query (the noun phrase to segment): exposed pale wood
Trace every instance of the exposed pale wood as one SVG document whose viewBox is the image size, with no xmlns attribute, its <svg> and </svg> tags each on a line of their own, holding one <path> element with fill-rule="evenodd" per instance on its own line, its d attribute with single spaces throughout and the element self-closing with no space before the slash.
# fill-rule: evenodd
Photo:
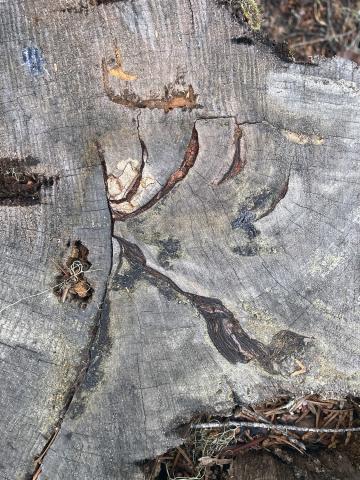
<svg viewBox="0 0 360 480">
<path fill-rule="evenodd" d="M 0 479 L 28 478 L 36 469 L 33 458 L 41 453 L 58 426 L 60 432 L 42 457 L 40 479 L 143 479 L 140 462 L 182 442 L 175 429 L 198 412 L 229 412 L 236 401 L 256 401 L 284 392 L 359 393 L 359 296 L 358 273 L 359 199 L 359 71 L 353 63 L 339 59 L 325 60 L 314 66 L 285 63 L 260 42 L 236 44 L 230 40 L 250 33 L 214 0 L 175 0 L 81 1 L 16 0 L 0 3 L 1 98 L 0 157 L 20 160 L 30 155 L 40 161 L 33 169 L 44 175 L 59 177 L 52 187 L 42 190 L 40 203 L 24 206 L 1 205 L 1 307 L 54 285 L 56 263 L 67 258 L 67 241 L 80 239 L 89 249 L 95 296 L 84 311 L 47 293 L 1 312 L 0 353 L 2 361 Z M 103 174 L 114 177 L 110 199 L 116 218 L 112 271 L 101 318 L 99 309 L 104 299 L 111 266 L 111 223 Z M 138 78 L 125 81 L 118 75 L 107 75 L 117 52 L 121 54 L 121 69 Z M 31 69 L 25 63 L 36 46 L 45 61 Z M 307 371 L 295 376 L 299 360 Z"/>
</svg>

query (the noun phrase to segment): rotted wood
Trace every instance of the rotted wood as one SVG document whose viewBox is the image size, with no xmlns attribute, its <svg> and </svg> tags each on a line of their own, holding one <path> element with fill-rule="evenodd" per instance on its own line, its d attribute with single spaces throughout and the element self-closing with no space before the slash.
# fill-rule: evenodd
<svg viewBox="0 0 360 480">
<path fill-rule="evenodd" d="M 0 3 L 1 94 L 0 157 L 1 272 L 0 343 L 2 391 L 0 478 L 143 480 L 142 462 L 182 442 L 176 429 L 200 412 L 230 412 L 236 402 L 255 402 L 286 392 L 359 393 L 359 291 L 358 278 L 359 192 L 359 71 L 353 63 L 335 58 L 304 66 L 280 57 L 234 18 L 225 2 L 194 0 L 60 1 L 18 0 Z"/>
</svg>

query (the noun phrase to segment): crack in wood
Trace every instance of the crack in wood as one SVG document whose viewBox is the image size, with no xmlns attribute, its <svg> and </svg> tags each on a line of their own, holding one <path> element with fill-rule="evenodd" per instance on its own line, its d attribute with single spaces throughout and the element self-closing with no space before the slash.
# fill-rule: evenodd
<svg viewBox="0 0 360 480">
<path fill-rule="evenodd" d="M 101 328 L 104 323 L 107 323 L 108 309 L 106 308 L 101 309 L 96 319 L 86 353 L 80 367 L 79 371 L 73 384 L 68 391 L 64 405 L 57 422 L 48 440 L 38 456 L 34 459 L 35 465 L 34 472 L 29 476 L 29 480 L 36 480 L 40 477 L 42 470 L 42 465 L 47 454 L 51 446 L 54 442 L 60 431 L 64 420 L 76 395 L 81 389 L 86 381 L 88 373 L 92 365 L 94 356 L 93 347 L 98 338 L 101 333 Z M 105 290 L 101 305 L 105 305 L 108 287 Z"/>
<path fill-rule="evenodd" d="M 60 9 L 60 12 L 65 13 L 71 13 L 78 14 L 83 13 L 88 14 L 91 7 L 97 7 L 101 5 L 108 5 L 118 3 L 124 3 L 132 0 L 76 0 L 72 5 L 68 5 Z"/>
<path fill-rule="evenodd" d="M 241 158 L 241 145 L 242 131 L 238 123 L 236 123 L 234 135 L 235 152 L 234 153 L 232 163 L 229 169 L 220 180 L 217 185 L 219 185 L 233 178 L 241 172 L 244 168 L 246 164 L 246 159 Z"/>
<path fill-rule="evenodd" d="M 183 180 L 195 163 L 199 152 L 199 146 L 198 133 L 194 124 L 191 137 L 189 143 L 185 152 L 183 161 L 181 165 L 168 179 L 165 184 L 151 200 L 133 212 L 129 213 L 123 213 L 113 210 L 113 219 L 123 221 L 128 218 L 138 215 L 147 210 L 157 203 L 173 189 L 177 183 Z M 139 136 L 139 139 L 142 147 L 143 159 L 147 157 L 147 150 L 144 143 Z M 138 186 L 141 184 L 141 176 L 139 179 Z"/>
<path fill-rule="evenodd" d="M 49 450 L 60 432 L 64 420 L 77 394 L 83 387 L 87 379 L 89 371 L 91 370 L 95 354 L 94 351 L 94 346 L 99 339 L 103 342 L 103 338 L 106 334 L 104 326 L 108 325 L 109 311 L 107 304 L 107 295 L 112 267 L 111 263 L 108 273 L 106 287 L 100 303 L 99 313 L 96 316 L 88 345 L 82 360 L 77 374 L 75 380 L 68 390 L 67 394 L 65 397 L 64 405 L 53 430 L 40 453 L 34 460 L 34 472 L 28 478 L 28 480 L 38 480 L 42 472 L 42 465 Z M 112 253 L 110 257 L 112 260 Z"/>
<path fill-rule="evenodd" d="M 123 288 L 133 288 L 136 282 L 143 277 L 156 285 L 159 290 L 171 299 L 169 292 L 177 293 L 188 299 L 206 321 L 209 336 L 217 350 L 221 353 L 223 357 L 231 363 L 247 363 L 252 360 L 256 360 L 261 365 L 263 369 L 272 374 L 281 374 L 281 362 L 296 352 L 299 353 L 305 346 L 305 337 L 288 330 L 279 331 L 273 338 L 270 344 L 266 345 L 247 334 L 231 311 L 226 308 L 220 300 L 201 296 L 183 290 L 170 278 L 149 266 L 144 255 L 138 246 L 118 236 L 114 236 L 121 246 L 122 253 L 134 270 L 134 275 L 130 272 L 126 275 L 131 284 Z M 118 272 L 122 261 L 119 261 Z"/>
<path fill-rule="evenodd" d="M 179 181 L 183 180 L 196 161 L 199 150 L 199 143 L 196 125 L 196 121 L 223 118 L 233 118 L 235 121 L 234 139 L 235 147 L 232 163 L 228 170 L 223 176 L 217 184 L 217 186 L 235 177 L 242 172 L 246 164 L 246 159 L 241 156 L 241 140 L 243 136 L 242 125 L 252 125 L 267 124 L 275 128 L 279 128 L 270 124 L 266 121 L 246 121 L 238 123 L 235 116 L 221 116 L 199 117 L 194 123 L 192 134 L 181 166 L 169 177 L 164 186 L 162 186 L 156 195 L 145 204 L 137 208 L 135 205 L 131 205 L 131 201 L 143 186 L 143 172 L 148 156 L 148 151 L 146 146 L 140 135 L 140 112 L 137 117 L 137 125 L 138 135 L 142 153 L 140 168 L 131 186 L 124 197 L 117 199 L 111 197 L 108 188 L 108 196 L 111 206 L 119 205 L 128 203 L 131 208 L 130 210 L 124 207 L 123 211 L 117 208 L 112 208 L 113 219 L 122 221 L 126 219 L 137 215 L 149 209 L 166 195 Z M 266 211 L 257 215 L 253 212 L 254 208 L 250 207 L 246 209 L 251 225 L 247 221 L 245 226 L 249 224 L 248 232 L 252 239 L 258 232 L 252 223 L 269 214 L 286 194 L 289 180 L 287 180 L 282 190 L 277 194 L 269 194 L 268 197 L 274 196 L 272 202 Z M 232 222 L 234 228 L 243 228 L 243 224 L 242 217 L 244 209 L 239 212 L 240 217 L 236 219 Z M 106 160 L 100 142 L 95 142 L 102 163 L 105 164 Z M 105 178 L 108 185 L 110 179 L 116 180 L 116 177 L 110 175 Z"/>
<path fill-rule="evenodd" d="M 98 306 L 98 310 L 91 333 L 89 341 L 78 370 L 75 380 L 64 397 L 65 398 L 63 408 L 49 438 L 38 456 L 34 460 L 34 470 L 32 474 L 28 476 L 28 480 L 38 480 L 42 472 L 42 467 L 45 458 L 49 450 L 55 441 L 60 431 L 65 418 L 77 394 L 82 389 L 84 385 L 88 386 L 87 381 L 88 376 L 94 367 L 94 359 L 97 359 L 97 355 L 102 356 L 103 352 L 99 352 L 98 348 L 95 353 L 95 345 L 98 343 L 105 345 L 109 344 L 107 327 L 109 322 L 109 314 L 108 295 L 110 276 L 112 269 L 113 254 L 112 249 L 113 227 L 113 221 L 111 222 L 110 243 L 110 262 L 109 269 L 105 278 L 107 279 L 102 297 Z M 101 165 L 103 173 L 104 183 L 104 187 L 106 190 L 106 179 L 107 177 L 106 164 L 100 156 Z M 111 211 L 110 206 L 108 201 L 109 212 Z M 96 140 L 94 145 L 98 148 Z"/>
<path fill-rule="evenodd" d="M 195 31 L 195 19 L 194 10 L 192 4 L 192 0 L 188 0 L 189 7 L 191 18 L 191 22 L 193 31 Z"/>
</svg>

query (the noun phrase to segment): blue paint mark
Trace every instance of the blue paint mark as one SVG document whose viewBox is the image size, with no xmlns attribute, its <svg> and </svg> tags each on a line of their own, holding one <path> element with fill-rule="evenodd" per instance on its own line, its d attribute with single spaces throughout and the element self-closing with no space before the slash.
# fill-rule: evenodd
<svg viewBox="0 0 360 480">
<path fill-rule="evenodd" d="M 239 212 L 239 216 L 231 222 L 232 229 L 237 229 L 241 228 L 247 233 L 250 239 L 254 238 L 259 232 L 258 231 L 253 224 L 256 219 L 255 215 L 252 211 L 243 209 Z"/>
<path fill-rule="evenodd" d="M 44 60 L 42 56 L 41 50 L 36 47 L 25 47 L 22 51 L 23 64 L 27 67 L 29 71 L 32 75 L 37 76 L 45 73 L 45 64 Z"/>
</svg>

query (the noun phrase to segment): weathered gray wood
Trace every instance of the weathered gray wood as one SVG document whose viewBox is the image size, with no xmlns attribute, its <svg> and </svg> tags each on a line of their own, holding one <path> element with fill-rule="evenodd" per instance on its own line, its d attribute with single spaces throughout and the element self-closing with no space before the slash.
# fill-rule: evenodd
<svg viewBox="0 0 360 480">
<path fill-rule="evenodd" d="M 0 4 L 1 94 L 0 157 L 14 160 L 32 156 L 40 161 L 33 169 L 44 175 L 58 177 L 53 186 L 42 191 L 40 204 L 0 207 L 2 219 L 2 277 L 0 297 L 4 306 L 54 285 L 56 269 L 52 261 L 65 261 L 67 241 L 80 239 L 89 249 L 95 295 L 85 310 L 68 303 L 61 304 L 51 293 L 28 300 L 1 312 L 2 404 L 1 478 L 25 478 L 37 469 L 32 459 L 43 451 L 40 479 L 143 479 L 138 463 L 182 442 L 175 429 L 198 412 L 229 412 L 236 401 L 257 401 L 284 392 L 359 393 L 358 286 L 359 178 L 358 162 L 359 72 L 355 64 L 335 58 L 310 67 L 283 62 L 262 44 L 235 44 L 230 40 L 249 33 L 224 8 L 209 0 L 141 0 L 109 2 L 18 0 Z M 116 221 L 111 280 L 100 318 L 111 262 L 111 221 L 106 198 L 105 181 Z M 60 431 L 48 450 L 43 450 L 58 426 Z M 306 373 L 294 375 L 299 361 L 305 365 Z"/>
<path fill-rule="evenodd" d="M 95 94 L 87 84 L 79 82 L 72 83 L 69 76 L 75 58 L 68 62 L 73 46 L 66 43 L 66 31 L 56 36 L 53 18 L 45 11 L 41 13 L 41 23 L 36 23 L 35 16 L 41 12 L 40 3 L 28 2 L 2 2 L 0 6 L 0 47 L 3 60 L 0 71 L 1 87 L 0 158 L 7 158 L 7 167 L 18 172 L 29 168 L 57 178 L 53 186 L 42 191 L 40 204 L 25 206 L 0 206 L 1 226 L 1 269 L 0 310 L 21 298 L 49 289 L 45 294 L 24 301 L 1 312 L 0 354 L 1 358 L 1 405 L 0 436 L 1 458 L 0 478 L 15 479 L 28 478 L 35 470 L 34 458 L 40 454 L 54 430 L 69 399 L 88 362 L 89 348 L 103 299 L 111 261 L 111 223 L 104 187 L 102 168 L 93 141 L 97 127 L 91 119 Z M 67 241 L 81 240 L 89 249 L 89 260 L 97 271 L 88 276 L 95 290 L 92 301 L 85 310 L 68 303 L 61 304 L 52 292 L 58 270 L 54 263 L 63 263 L 68 255 Z M 48 73 L 34 75 L 24 63 L 22 52 L 25 47 L 37 47 L 42 49 Z M 27 167 L 22 159 L 28 156 L 34 157 L 39 163 L 33 167 Z M 55 73 L 54 62 L 58 68 Z"/>
</svg>

